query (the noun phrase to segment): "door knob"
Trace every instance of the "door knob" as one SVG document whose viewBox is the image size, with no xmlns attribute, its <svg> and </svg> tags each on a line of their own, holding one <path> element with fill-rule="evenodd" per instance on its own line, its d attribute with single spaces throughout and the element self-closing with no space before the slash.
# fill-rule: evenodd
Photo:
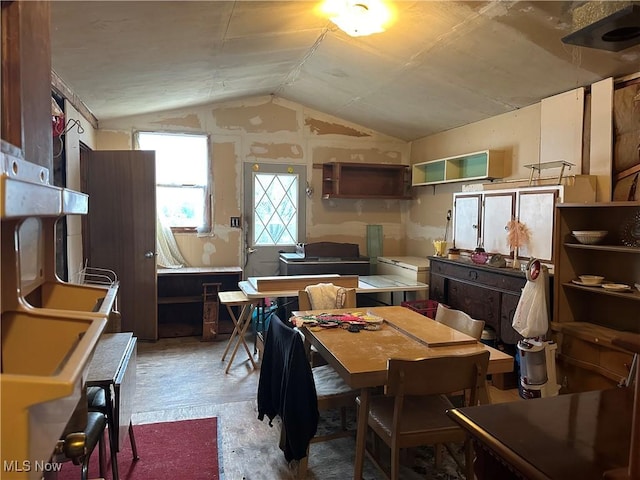
<svg viewBox="0 0 640 480">
<path fill-rule="evenodd" d="M 155 257 L 155 253 L 152 251 L 148 251 L 144 253 L 145 258 L 151 258 Z"/>
</svg>

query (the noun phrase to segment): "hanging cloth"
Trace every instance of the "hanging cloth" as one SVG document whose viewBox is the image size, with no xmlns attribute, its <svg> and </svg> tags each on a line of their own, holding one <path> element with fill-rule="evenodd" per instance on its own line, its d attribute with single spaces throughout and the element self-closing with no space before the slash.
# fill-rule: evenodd
<svg viewBox="0 0 640 480">
<path fill-rule="evenodd" d="M 541 267 L 539 260 L 531 260 L 528 265 L 527 272 L 527 281 L 521 295 L 514 315 L 512 324 L 513 328 L 525 338 L 532 338 L 544 336 L 548 330 L 548 305 L 546 295 L 546 285 L 548 278 L 546 269 Z"/>
<path fill-rule="evenodd" d="M 179 249 L 172 231 L 171 228 L 164 223 L 159 214 L 156 217 L 156 234 L 157 266 L 165 268 L 180 268 L 186 266 L 187 264 Z"/>
</svg>

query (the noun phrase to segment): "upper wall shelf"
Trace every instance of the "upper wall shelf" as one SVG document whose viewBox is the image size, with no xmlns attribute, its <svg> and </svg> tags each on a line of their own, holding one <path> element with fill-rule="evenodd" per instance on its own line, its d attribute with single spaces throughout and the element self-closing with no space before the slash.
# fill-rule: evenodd
<svg viewBox="0 0 640 480">
<path fill-rule="evenodd" d="M 366 199 L 408 199 L 412 197 L 408 194 L 409 170 L 408 165 L 395 164 L 351 163 L 339 162 L 329 162 L 322 165 L 322 199 L 337 198 Z"/>
<path fill-rule="evenodd" d="M 502 178 L 504 174 L 504 156 L 502 151 L 490 150 L 486 150 L 477 152 L 413 164 L 412 179 L 412 186 L 433 185 L 444 183 Z"/>
</svg>

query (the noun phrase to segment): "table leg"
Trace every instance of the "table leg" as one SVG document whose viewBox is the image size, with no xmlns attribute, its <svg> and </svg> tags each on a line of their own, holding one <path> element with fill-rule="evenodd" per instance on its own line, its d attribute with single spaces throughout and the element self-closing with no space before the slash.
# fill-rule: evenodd
<svg viewBox="0 0 640 480">
<path fill-rule="evenodd" d="M 251 318 L 251 314 L 253 311 L 253 304 L 248 304 L 243 306 L 240 316 L 237 322 L 238 335 L 238 339 L 232 351 L 225 373 L 228 373 L 229 370 L 237 352 L 239 345 L 242 343 L 246 349 L 254 369 L 256 368 L 252 355 L 250 355 L 244 336 L 250 323 Z"/>
<path fill-rule="evenodd" d="M 369 398 L 370 392 L 368 388 L 362 388 L 360 394 L 360 402 L 358 411 L 356 441 L 356 452 L 354 468 L 354 480 L 358 480 L 362 479 L 365 453 L 367 428 L 369 411 Z"/>
<path fill-rule="evenodd" d="M 228 311 L 234 325 L 234 329 L 230 337 L 222 356 L 222 361 L 224 361 L 227 354 L 232 343 L 239 331 L 238 319 L 237 319 L 233 310 L 230 305 L 226 305 Z M 241 308 L 240 314 L 240 318 L 242 318 L 244 310 L 246 305 Z"/>
<path fill-rule="evenodd" d="M 251 323 L 252 315 L 255 308 L 254 304 L 249 305 L 249 310 L 245 321 L 240 334 L 240 339 L 247 354 L 251 362 L 254 369 L 258 368 L 257 367 L 252 355 L 245 340 L 247 330 Z"/>
<path fill-rule="evenodd" d="M 489 391 L 487 383 L 485 377 L 485 380 L 482 385 L 478 392 L 478 400 L 480 405 L 488 405 L 492 403 L 491 400 Z"/>
<path fill-rule="evenodd" d="M 115 408 L 114 405 L 114 399 L 115 393 L 112 389 L 112 386 L 105 389 L 107 407 L 108 433 L 110 446 L 111 466 L 113 480 L 119 480 L 117 453 L 119 449 L 118 442 L 118 425 L 116 425 L 114 413 Z"/>
<path fill-rule="evenodd" d="M 258 338 L 259 336 L 264 340 L 265 304 L 265 299 L 261 298 L 258 305 L 255 307 L 258 309 L 256 319 L 256 334 L 254 340 L 254 354 L 258 354 Z"/>
</svg>

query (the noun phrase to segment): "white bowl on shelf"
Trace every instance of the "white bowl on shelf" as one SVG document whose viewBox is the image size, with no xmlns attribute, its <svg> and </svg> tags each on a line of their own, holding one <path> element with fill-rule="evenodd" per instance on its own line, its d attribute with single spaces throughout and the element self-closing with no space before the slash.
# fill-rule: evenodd
<svg viewBox="0 0 640 480">
<path fill-rule="evenodd" d="M 603 276 L 591 275 L 580 275 L 579 278 L 581 282 L 585 285 L 598 285 L 602 283 L 604 279 L 604 277 Z"/>
<path fill-rule="evenodd" d="M 586 244 L 591 245 L 600 243 L 604 239 L 609 231 L 587 230 L 585 231 L 572 231 L 572 235 L 582 244 Z"/>
</svg>

